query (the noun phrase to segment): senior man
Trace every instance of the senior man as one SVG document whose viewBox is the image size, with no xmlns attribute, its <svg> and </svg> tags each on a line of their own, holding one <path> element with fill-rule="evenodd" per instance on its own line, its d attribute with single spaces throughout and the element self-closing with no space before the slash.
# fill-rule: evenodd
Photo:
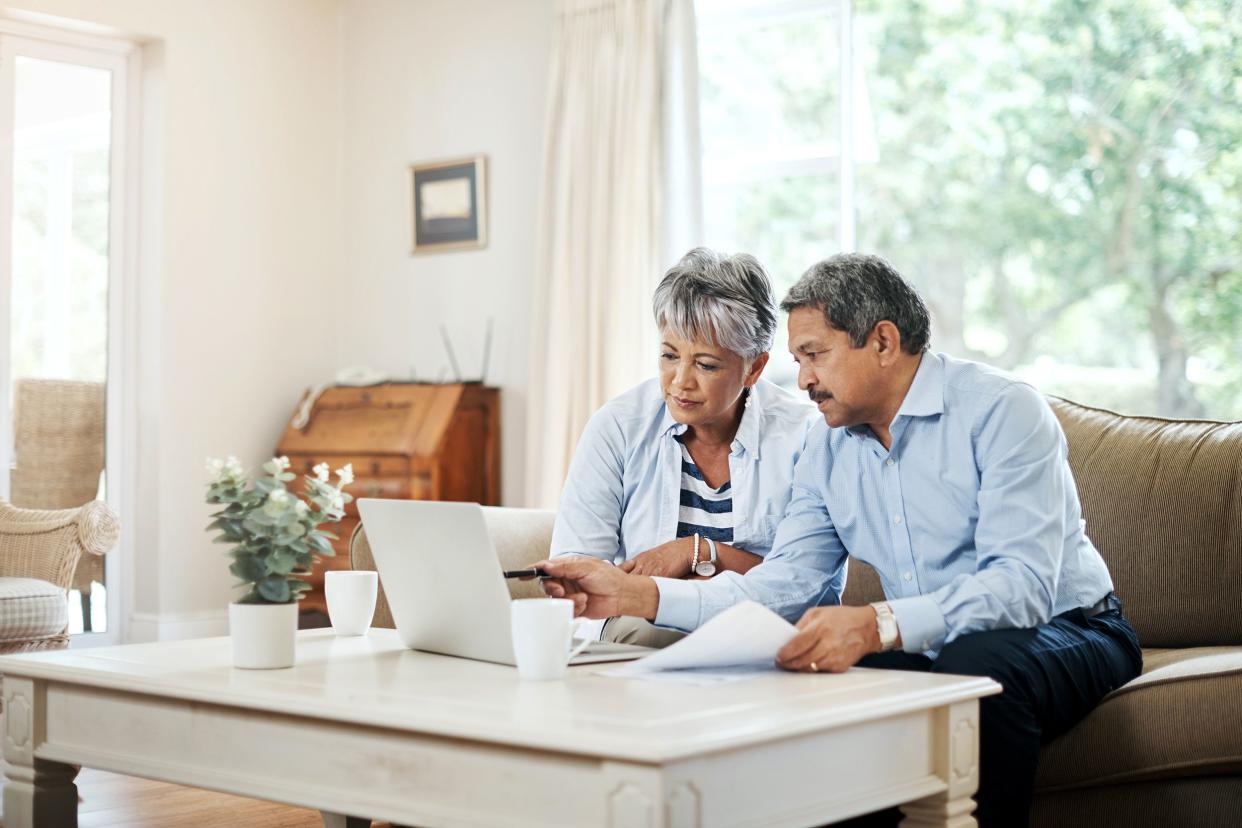
<svg viewBox="0 0 1242 828">
<path fill-rule="evenodd" d="M 918 293 L 881 257 L 845 253 L 810 267 L 781 304 L 789 316 L 789 349 L 799 366 L 799 382 L 823 415 L 795 469 L 792 496 L 769 555 L 752 570 L 700 582 L 633 576 L 598 561 L 561 559 L 542 563 L 553 578 L 544 584 L 549 594 L 573 598 L 578 612 L 591 617 L 634 615 L 674 629 L 692 630 L 735 602 L 753 598 L 797 623 L 800 632 L 777 655 L 782 668 L 815 672 L 869 666 L 988 676 L 1002 684 L 1004 693 L 981 701 L 981 759 L 977 817 L 983 826 L 1024 826 L 1028 817 L 1040 744 L 1073 726 L 1109 692 L 1137 675 L 1142 661 L 1135 634 L 1124 618 L 1105 564 L 1086 534 L 1062 429 L 1036 389 L 995 369 L 928 351 L 930 318 Z M 888 600 L 866 607 L 816 606 L 838 604 L 847 553 L 875 567 Z"/>
</svg>

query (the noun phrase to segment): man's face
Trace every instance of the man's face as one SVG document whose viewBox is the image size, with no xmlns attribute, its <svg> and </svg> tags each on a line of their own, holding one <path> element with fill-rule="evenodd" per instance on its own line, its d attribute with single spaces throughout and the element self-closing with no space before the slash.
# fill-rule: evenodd
<svg viewBox="0 0 1242 828">
<path fill-rule="evenodd" d="M 792 311 L 788 319 L 789 349 L 799 367 L 798 376 L 799 387 L 807 391 L 830 427 L 855 426 L 870 422 L 882 402 L 879 380 L 879 359 L 874 343 L 874 332 L 863 347 L 854 347 L 847 333 L 829 326 L 822 310 L 815 307 L 802 307 Z"/>
</svg>

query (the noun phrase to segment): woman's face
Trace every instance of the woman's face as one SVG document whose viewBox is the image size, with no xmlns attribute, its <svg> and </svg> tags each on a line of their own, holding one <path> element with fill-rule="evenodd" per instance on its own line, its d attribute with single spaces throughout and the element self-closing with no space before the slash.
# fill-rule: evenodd
<svg viewBox="0 0 1242 828">
<path fill-rule="evenodd" d="M 667 406 L 674 420 L 692 427 L 706 424 L 727 423 L 735 416 L 735 407 L 745 388 L 752 386 L 758 379 L 767 360 L 767 353 L 750 361 L 733 352 L 711 343 L 681 339 L 667 330 L 661 336 L 659 367 L 660 383 Z"/>
</svg>

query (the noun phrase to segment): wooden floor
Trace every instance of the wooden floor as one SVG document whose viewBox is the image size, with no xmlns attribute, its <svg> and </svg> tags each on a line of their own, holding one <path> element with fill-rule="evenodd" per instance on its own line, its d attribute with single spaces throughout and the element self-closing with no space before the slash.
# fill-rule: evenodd
<svg viewBox="0 0 1242 828">
<path fill-rule="evenodd" d="M 80 795 L 79 828 L 206 828 L 244 826 L 248 828 L 323 828 L 322 820 L 316 811 L 87 769 L 83 769 L 76 780 Z M 373 828 L 388 828 L 388 823 L 375 823 Z"/>
</svg>

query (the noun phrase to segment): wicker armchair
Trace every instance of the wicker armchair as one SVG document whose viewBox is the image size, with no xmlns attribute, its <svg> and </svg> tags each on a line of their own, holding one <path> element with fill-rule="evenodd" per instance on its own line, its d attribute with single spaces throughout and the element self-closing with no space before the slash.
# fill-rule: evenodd
<svg viewBox="0 0 1242 828">
<path fill-rule="evenodd" d="M 119 522 L 114 511 L 101 501 L 91 501 L 77 508 L 51 511 L 18 508 L 0 500 L 0 653 L 5 653 L 64 648 L 68 645 L 68 620 L 67 593 L 79 560 L 83 554 L 101 556 L 114 547 L 119 535 Z"/>
<path fill-rule="evenodd" d="M 32 509 L 72 509 L 94 500 L 98 493 L 105 457 L 105 385 L 101 382 L 24 378 L 14 383 L 14 466 L 12 470 L 10 501 L 15 506 Z M 89 603 L 92 581 L 103 581 L 103 560 L 98 555 L 85 555 L 80 559 L 69 588 L 79 590 L 86 628 L 90 629 Z"/>
</svg>

